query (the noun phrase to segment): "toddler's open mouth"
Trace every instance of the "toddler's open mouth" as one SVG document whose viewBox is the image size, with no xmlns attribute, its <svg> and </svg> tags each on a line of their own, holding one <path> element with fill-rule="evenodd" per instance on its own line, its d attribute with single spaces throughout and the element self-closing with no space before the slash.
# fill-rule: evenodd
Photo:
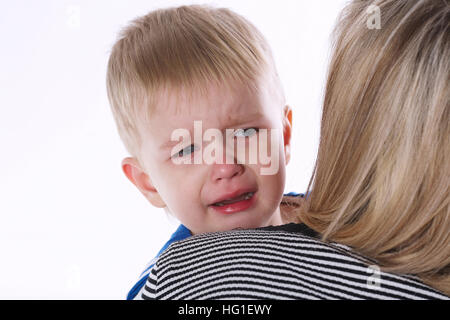
<svg viewBox="0 0 450 320">
<path fill-rule="evenodd" d="M 251 198 L 254 194 L 254 192 L 246 192 L 248 193 L 243 193 L 243 194 L 234 198 L 228 199 L 223 201 L 217 202 L 211 205 L 221 207 L 225 205 L 235 203 L 243 200 L 247 200 Z"/>
<path fill-rule="evenodd" d="M 255 203 L 256 199 L 255 195 L 256 191 L 252 191 L 248 192 L 244 192 L 234 196 L 233 195 L 219 201 L 213 203 L 208 206 L 212 208 L 216 211 L 223 213 L 233 213 L 242 211 L 247 209 L 251 207 Z"/>
</svg>

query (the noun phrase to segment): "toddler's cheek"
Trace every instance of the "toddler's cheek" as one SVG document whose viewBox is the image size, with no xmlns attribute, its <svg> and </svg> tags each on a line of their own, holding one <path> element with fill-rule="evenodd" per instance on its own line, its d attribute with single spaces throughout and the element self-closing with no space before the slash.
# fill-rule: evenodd
<svg viewBox="0 0 450 320">
<path fill-rule="evenodd" d="M 282 169 L 277 172 L 277 174 L 271 175 L 262 175 L 261 178 L 261 185 L 268 197 L 268 198 L 273 199 L 277 199 L 277 196 L 281 197 L 284 191 L 285 183 L 285 172 L 283 167 Z"/>
</svg>

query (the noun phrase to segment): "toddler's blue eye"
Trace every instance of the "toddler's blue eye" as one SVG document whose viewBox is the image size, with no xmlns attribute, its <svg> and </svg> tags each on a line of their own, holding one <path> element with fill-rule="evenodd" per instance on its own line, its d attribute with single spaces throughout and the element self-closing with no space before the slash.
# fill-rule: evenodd
<svg viewBox="0 0 450 320">
<path fill-rule="evenodd" d="M 259 131 L 259 128 L 246 128 L 242 129 L 237 129 L 235 132 L 235 136 L 238 137 L 248 137 L 252 136 L 257 132 Z"/>
<path fill-rule="evenodd" d="M 172 156 L 172 157 L 176 158 L 177 157 L 183 157 L 190 154 L 199 148 L 195 147 L 193 144 L 181 150 L 177 153 Z"/>
</svg>

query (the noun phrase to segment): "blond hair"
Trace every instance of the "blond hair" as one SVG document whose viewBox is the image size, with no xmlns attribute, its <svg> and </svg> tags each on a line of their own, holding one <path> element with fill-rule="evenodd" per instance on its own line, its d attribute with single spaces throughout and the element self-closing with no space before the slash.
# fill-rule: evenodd
<svg viewBox="0 0 450 320">
<path fill-rule="evenodd" d="M 156 10 L 135 19 L 121 31 L 118 38 L 111 51 L 107 69 L 107 93 L 120 136 L 130 154 L 138 157 L 141 140 L 137 124 L 140 117 L 147 119 L 155 108 L 155 104 L 162 95 L 182 91 L 202 92 L 211 82 L 222 86 L 237 81 L 254 89 L 254 82 L 266 72 L 271 72 L 272 78 L 279 83 L 270 48 L 262 34 L 246 19 L 228 9 L 196 5 Z"/>
<path fill-rule="evenodd" d="M 450 295 L 450 215 L 449 211 L 450 147 L 450 92 L 449 88 L 450 54 L 450 9 L 446 1 L 426 0 L 413 1 L 399 0 L 360 1 L 351 2 L 344 10 L 335 29 L 333 54 L 329 70 L 324 100 L 319 148 L 315 169 L 308 187 L 309 194 L 297 218 L 322 234 L 325 241 L 334 241 L 348 245 L 368 257 L 375 259 L 384 271 L 418 276 L 424 282 Z M 367 23 L 369 5 L 377 5 L 381 13 L 381 29 L 369 29 Z"/>
</svg>

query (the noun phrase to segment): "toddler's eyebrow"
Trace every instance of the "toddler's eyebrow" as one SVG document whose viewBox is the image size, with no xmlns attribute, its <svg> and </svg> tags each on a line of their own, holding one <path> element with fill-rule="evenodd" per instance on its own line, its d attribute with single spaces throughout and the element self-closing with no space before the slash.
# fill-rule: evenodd
<svg viewBox="0 0 450 320">
<path fill-rule="evenodd" d="M 230 117 L 229 120 L 228 125 L 227 123 L 226 128 L 232 128 L 238 125 L 246 124 L 247 123 L 257 120 L 263 116 L 264 115 L 260 113 L 256 113 L 247 116 L 243 118 L 238 118 Z"/>
<path fill-rule="evenodd" d="M 177 141 L 170 140 L 164 143 L 160 146 L 160 149 L 165 149 L 170 148 L 174 146 L 180 142 L 179 140 Z"/>
</svg>

